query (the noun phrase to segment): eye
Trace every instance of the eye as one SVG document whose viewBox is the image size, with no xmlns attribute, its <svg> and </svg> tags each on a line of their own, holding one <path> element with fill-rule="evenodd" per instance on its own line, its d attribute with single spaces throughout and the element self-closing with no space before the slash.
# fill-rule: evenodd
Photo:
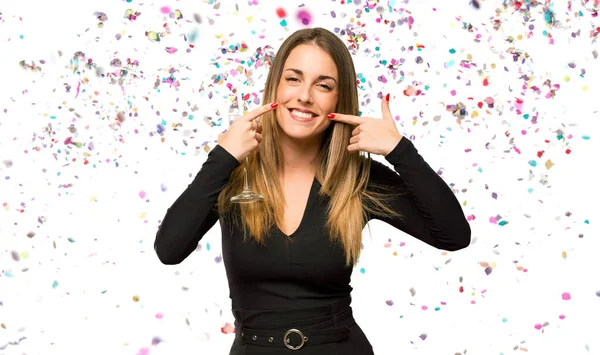
<svg viewBox="0 0 600 355">
<path fill-rule="evenodd" d="M 333 90 L 332 89 L 332 87 L 328 85 L 324 84 L 322 84 L 318 85 L 325 89 L 329 91 Z M 293 82 L 297 82 L 300 80 L 297 78 L 293 77 L 289 77 L 284 80 L 288 81 Z"/>
</svg>

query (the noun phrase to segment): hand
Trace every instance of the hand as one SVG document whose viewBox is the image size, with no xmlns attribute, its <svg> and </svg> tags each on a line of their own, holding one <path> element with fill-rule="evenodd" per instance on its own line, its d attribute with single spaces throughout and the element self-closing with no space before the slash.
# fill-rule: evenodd
<svg viewBox="0 0 600 355">
<path fill-rule="evenodd" d="M 385 156 L 389 154 L 399 143 L 403 136 L 399 133 L 389 108 L 389 93 L 382 101 L 381 107 L 383 115 L 383 119 L 370 118 L 336 113 L 328 116 L 334 121 L 338 121 L 356 126 L 352 133 L 348 148 L 349 151 L 362 151 Z"/>
<path fill-rule="evenodd" d="M 262 140 L 262 127 L 257 119 L 263 114 L 276 108 L 279 105 L 276 103 L 272 103 L 260 107 L 243 115 L 235 120 L 231 125 L 227 131 L 218 135 L 218 144 L 226 150 L 232 155 L 241 163 L 248 155 L 251 151 L 259 147 Z"/>
</svg>

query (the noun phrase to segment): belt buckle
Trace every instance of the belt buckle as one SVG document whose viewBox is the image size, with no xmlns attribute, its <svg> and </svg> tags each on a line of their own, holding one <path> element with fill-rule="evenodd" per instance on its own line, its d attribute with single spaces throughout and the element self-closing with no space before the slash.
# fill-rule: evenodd
<svg viewBox="0 0 600 355">
<path fill-rule="evenodd" d="M 298 350 L 302 348 L 305 343 L 308 339 L 300 330 L 294 329 L 290 329 L 284 334 L 283 341 L 284 339 L 284 344 L 288 349 L 293 350 Z M 298 334 L 301 338 L 301 343 L 297 346 L 289 345 L 289 340 L 290 342 L 289 335 L 293 333 Z"/>
</svg>

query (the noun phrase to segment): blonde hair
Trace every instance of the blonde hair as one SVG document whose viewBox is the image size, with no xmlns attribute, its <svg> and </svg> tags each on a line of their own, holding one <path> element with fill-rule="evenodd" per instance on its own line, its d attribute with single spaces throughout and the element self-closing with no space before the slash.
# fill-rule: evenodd
<svg viewBox="0 0 600 355">
<path fill-rule="evenodd" d="M 353 127 L 342 122 L 333 122 L 324 133 L 320 152 L 316 161 L 316 178 L 321 185 L 320 196 L 325 195 L 329 196 L 327 225 L 331 241 L 340 243 L 344 250 L 347 267 L 354 266 L 358 260 L 361 248 L 362 230 L 368 219 L 368 213 L 375 215 L 400 216 L 383 201 L 388 196 L 394 195 L 367 189 L 371 160 L 355 152 L 349 152 L 347 148 Z M 244 182 L 243 164 L 234 169 L 229 182 L 218 196 L 218 214 L 228 220 L 242 224 L 245 241 L 249 230 L 252 239 L 259 244 L 263 244 L 273 224 L 282 225 L 285 204 L 283 190 L 278 177 L 279 165 L 283 160 L 281 151 L 278 149 L 279 141 L 275 111 L 270 111 L 260 117 L 263 138 L 259 151 L 253 150 L 248 157 L 248 169 L 250 189 L 263 195 L 265 199 L 263 203 L 240 204 L 238 211 L 239 220 L 235 218 L 234 210 L 230 198 L 242 190 Z M 335 112 L 359 116 L 359 106 L 355 70 L 351 55 L 341 39 L 329 31 L 321 28 L 310 28 L 296 31 L 283 42 L 275 57 L 267 77 L 262 102 L 267 103 L 275 101 L 277 87 L 280 80 L 286 59 L 295 47 L 302 44 L 314 44 L 329 54 L 337 66 L 338 74 L 338 100 Z M 377 186 L 379 190 L 386 186 Z"/>
</svg>

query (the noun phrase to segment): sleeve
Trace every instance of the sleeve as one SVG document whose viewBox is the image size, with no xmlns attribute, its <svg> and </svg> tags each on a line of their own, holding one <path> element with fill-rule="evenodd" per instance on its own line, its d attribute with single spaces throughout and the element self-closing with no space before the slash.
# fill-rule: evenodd
<svg viewBox="0 0 600 355">
<path fill-rule="evenodd" d="M 380 162 L 372 161 L 370 181 L 391 188 L 399 193 L 387 201 L 395 211 L 401 213 L 402 217 L 372 217 L 385 222 L 406 233 L 436 248 L 449 251 L 456 251 L 467 247 L 471 240 L 471 230 L 468 222 L 465 217 L 461 206 L 454 194 L 441 177 L 426 163 L 410 140 L 403 136 L 398 145 L 384 158 L 394 167 L 394 171 Z"/>
<path fill-rule="evenodd" d="M 197 245 L 207 231 L 211 229 L 219 218 L 216 205 L 219 194 L 229 181 L 230 174 L 239 164 L 236 158 L 218 144 L 209 153 L 207 159 L 192 182 L 167 211 L 157 232 L 154 244 L 154 249 L 159 259 L 163 264 L 172 265 L 181 263 L 196 249 Z"/>
</svg>

